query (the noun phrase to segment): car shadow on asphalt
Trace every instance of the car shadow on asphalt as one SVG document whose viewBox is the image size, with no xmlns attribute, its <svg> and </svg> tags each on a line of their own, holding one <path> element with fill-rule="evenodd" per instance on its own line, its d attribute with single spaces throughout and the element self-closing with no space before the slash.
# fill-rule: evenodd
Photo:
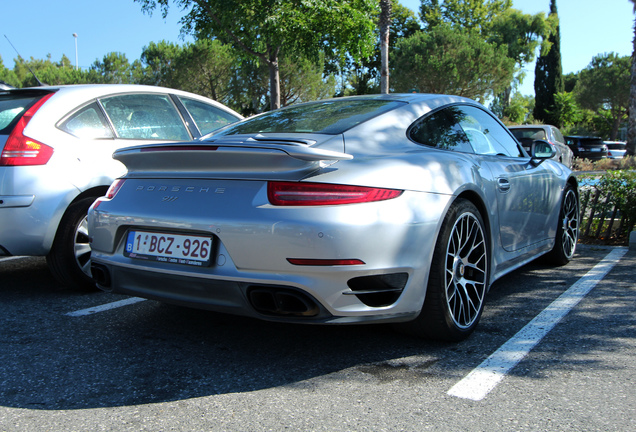
<svg viewBox="0 0 636 432">
<path fill-rule="evenodd" d="M 26 283 L 20 278 L 28 278 L 31 291 L 3 284 L 0 290 L 1 314 L 0 341 L 0 405 L 7 407 L 48 410 L 99 408 L 169 402 L 213 395 L 249 392 L 280 387 L 316 387 L 339 380 L 381 383 L 398 379 L 412 385 L 442 376 L 460 378 L 509 338 L 580 276 L 569 268 L 551 269 L 536 261 L 493 284 L 482 320 L 476 332 L 468 340 L 455 344 L 426 341 L 395 332 L 390 325 L 320 326 L 281 324 L 185 308 L 149 301 L 102 313 L 80 317 L 66 316 L 75 294 L 61 288 L 47 293 L 45 286 L 34 284 L 46 282 L 45 269 L 40 268 L 27 274 L 21 270 L 12 275 L 14 282 Z M 612 306 L 617 320 L 615 327 L 582 325 L 590 314 L 602 316 L 610 287 L 603 287 L 592 295 L 599 303 L 582 311 L 575 311 L 567 318 L 581 329 L 573 336 L 560 329 L 534 350 L 543 355 L 537 362 L 520 366 L 512 373 L 542 379 L 546 368 L 587 367 L 605 367 L 595 354 L 622 337 L 633 337 L 633 316 L 622 323 L 633 304 L 634 290 L 626 291 L 623 299 L 614 298 Z M 598 257 L 581 256 L 574 266 L 587 269 Z M 610 277 L 608 285 L 617 285 Z"/>
</svg>

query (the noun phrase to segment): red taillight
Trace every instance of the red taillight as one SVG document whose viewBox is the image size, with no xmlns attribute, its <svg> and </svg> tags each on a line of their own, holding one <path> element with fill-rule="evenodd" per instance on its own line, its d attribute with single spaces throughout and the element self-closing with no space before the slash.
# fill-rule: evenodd
<svg viewBox="0 0 636 432">
<path fill-rule="evenodd" d="M 117 193 L 123 185 L 123 184 L 125 180 L 123 179 L 116 179 L 111 185 L 108 190 L 105 197 L 109 199 L 112 199 Z"/>
<path fill-rule="evenodd" d="M 53 153 L 53 148 L 30 138 L 24 135 L 24 130 L 31 119 L 37 111 L 53 94 L 52 93 L 43 97 L 24 113 L 9 136 L 0 155 L 0 166 L 22 166 L 45 165 L 50 159 Z"/>
<path fill-rule="evenodd" d="M 268 198 L 270 203 L 277 206 L 310 206 L 333 205 L 370 202 L 386 200 L 398 197 L 402 194 L 403 190 L 377 188 L 319 183 L 289 182 L 268 182 Z"/>
</svg>

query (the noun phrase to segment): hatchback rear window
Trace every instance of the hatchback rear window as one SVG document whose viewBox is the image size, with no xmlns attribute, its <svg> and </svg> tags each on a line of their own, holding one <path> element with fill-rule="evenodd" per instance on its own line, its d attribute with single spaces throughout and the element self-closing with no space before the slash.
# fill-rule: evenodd
<svg viewBox="0 0 636 432">
<path fill-rule="evenodd" d="M 31 106 L 43 96 L 43 94 L 27 94 L 9 93 L 7 94 L 0 94 L 0 134 L 9 135 L 22 114 Z"/>
<path fill-rule="evenodd" d="M 306 133 L 329 134 L 340 134 L 351 128 L 372 118 L 401 106 L 405 102 L 371 99 L 361 99 L 355 100 L 343 99 L 341 100 L 330 100 L 293 106 L 275 111 L 271 111 L 264 114 L 244 121 L 221 131 L 218 135 L 227 135 L 261 133 Z"/>
<path fill-rule="evenodd" d="M 544 130 L 540 128 L 525 128 L 523 129 L 511 129 L 512 134 L 518 139 L 545 140 L 547 139 L 546 134 Z"/>
</svg>

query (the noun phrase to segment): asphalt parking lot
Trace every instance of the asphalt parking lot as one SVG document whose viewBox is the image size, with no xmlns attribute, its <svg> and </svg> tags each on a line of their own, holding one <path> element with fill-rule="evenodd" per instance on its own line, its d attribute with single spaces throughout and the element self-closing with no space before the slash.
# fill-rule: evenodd
<svg viewBox="0 0 636 432">
<path fill-rule="evenodd" d="M 0 259 L 0 431 L 203 431 L 301 430 L 306 431 L 636 431 L 636 252 L 621 248 L 580 246 L 574 261 L 562 268 L 550 268 L 536 261 L 494 283 L 478 330 L 467 340 L 458 344 L 433 343 L 397 333 L 388 325 L 346 326 L 306 326 L 277 324 L 189 309 L 103 293 L 77 293 L 55 283 L 42 258 Z"/>
</svg>

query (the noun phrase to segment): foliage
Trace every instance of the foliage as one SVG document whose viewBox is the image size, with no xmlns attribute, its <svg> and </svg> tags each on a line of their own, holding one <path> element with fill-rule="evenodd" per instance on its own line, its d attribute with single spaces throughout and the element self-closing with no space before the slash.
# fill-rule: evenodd
<svg viewBox="0 0 636 432">
<path fill-rule="evenodd" d="M 151 41 L 149 45 L 144 47 L 140 59 L 143 66 L 142 73 L 139 79 L 139 84 L 169 87 L 176 87 L 175 83 L 178 78 L 176 75 L 176 68 L 179 63 L 178 58 L 184 50 L 176 44 L 163 40 L 157 43 Z"/>
<path fill-rule="evenodd" d="M 102 79 L 98 82 L 109 84 L 131 84 L 136 82 L 135 75 L 138 75 L 138 69 L 141 68 L 141 63 L 137 60 L 131 65 L 124 53 L 112 52 L 105 55 L 102 61 L 96 60 L 91 67 L 91 70 L 95 71 Z"/>
<path fill-rule="evenodd" d="M 181 21 L 183 25 L 182 31 L 195 34 L 198 39 L 219 39 L 257 58 L 268 67 L 270 78 L 270 103 L 273 110 L 280 106 L 280 80 L 279 62 L 282 55 L 297 55 L 317 62 L 321 52 L 327 53 L 328 59 L 342 63 L 348 55 L 358 60 L 370 54 L 373 43 L 374 22 L 371 18 L 378 5 L 374 0 L 172 0 L 180 9 L 190 11 Z M 150 12 L 159 7 L 165 17 L 168 12 L 170 0 L 134 0 L 142 4 L 143 11 Z"/>
<path fill-rule="evenodd" d="M 557 22 L 552 16 L 548 20 L 542 12 L 534 15 L 529 14 L 525 14 L 519 10 L 513 9 L 508 9 L 494 17 L 489 27 L 488 34 L 488 40 L 498 45 L 505 46 L 508 50 L 508 56 L 514 60 L 519 67 L 534 61 L 536 52 L 543 39 L 546 39 L 554 30 Z"/>
<path fill-rule="evenodd" d="M 379 31 L 376 38 L 377 41 L 371 56 L 356 62 L 352 61 L 348 61 L 344 70 L 351 89 L 345 94 L 372 94 L 380 92 L 380 79 L 381 55 Z M 389 32 L 389 52 L 393 51 L 398 41 L 413 35 L 421 30 L 421 29 L 414 12 L 408 8 L 395 1 L 392 6 L 391 22 Z"/>
<path fill-rule="evenodd" d="M 611 141 L 616 139 L 620 125 L 627 117 L 628 112 L 631 70 L 631 59 L 628 55 L 621 57 L 614 53 L 606 53 L 595 56 L 589 66 L 579 73 L 579 79 L 574 91 L 578 102 L 582 107 L 590 109 L 600 114 L 599 120 L 605 121 L 610 132 L 609 134 Z"/>
<path fill-rule="evenodd" d="M 608 196 L 608 202 L 616 207 L 626 219 L 627 224 L 627 233 L 632 230 L 636 221 L 636 171 L 620 170 L 622 171 L 609 171 L 601 177 L 597 186 L 605 196 Z"/>
<path fill-rule="evenodd" d="M 5 66 L 0 55 L 0 81 L 12 86 L 16 87 L 20 87 L 20 81 L 16 75 L 15 72 L 5 67 Z"/>
<path fill-rule="evenodd" d="M 177 88 L 207 97 L 228 105 L 232 104 L 230 84 L 235 76 L 234 71 L 238 69 L 239 58 L 233 49 L 217 40 L 207 40 L 203 39 L 191 44 L 186 44 L 176 57 L 173 72 L 173 86 Z"/>
<path fill-rule="evenodd" d="M 578 122 L 582 117 L 581 109 L 579 107 L 572 93 L 560 92 L 554 95 L 554 108 L 548 111 L 549 116 L 553 119 L 556 119 L 557 124 L 562 128 L 570 126 Z"/>
<path fill-rule="evenodd" d="M 587 159 L 575 158 L 573 162 L 573 171 L 596 171 L 619 170 L 636 170 L 636 158 L 631 156 L 626 156 L 619 159 L 612 159 L 606 158 L 595 161 L 591 161 Z"/>
<path fill-rule="evenodd" d="M 421 0 L 420 16 L 426 30 L 432 29 L 440 25 L 448 25 L 451 27 L 481 33 L 485 32 L 496 17 L 511 7 L 513 0 L 440 0 Z"/>
<path fill-rule="evenodd" d="M 564 91 L 560 47 L 560 30 L 558 24 L 548 38 L 548 42 L 544 48 L 549 46 L 547 53 L 540 55 L 536 62 L 535 69 L 535 101 L 534 118 L 547 124 L 552 124 L 558 127 L 564 126 L 556 114 L 555 95 Z M 556 0 L 551 0 L 550 7 L 550 15 L 552 19 L 558 19 L 557 16 Z"/>
<path fill-rule="evenodd" d="M 440 25 L 425 33 L 419 33 L 399 42 L 394 53 L 393 66 L 393 78 L 394 88 L 398 91 L 409 91 L 414 88 L 421 92 L 453 94 L 483 100 L 490 95 L 499 93 L 510 84 L 514 68 L 514 61 L 507 56 L 505 48 L 496 46 L 487 42 L 478 35 L 459 29 L 454 29 L 446 25 Z"/>
<path fill-rule="evenodd" d="M 340 94 L 374 94 L 380 92 L 380 88 L 381 52 L 379 31 L 376 31 L 376 43 L 372 55 L 366 58 L 356 61 L 349 59 L 340 71 L 344 74 L 349 88 L 341 90 Z M 413 11 L 396 1 L 392 5 L 391 22 L 389 32 L 389 52 L 393 51 L 397 42 L 416 33 L 421 30 L 420 26 Z M 335 71 L 333 64 L 326 64 L 326 70 Z"/>
</svg>

